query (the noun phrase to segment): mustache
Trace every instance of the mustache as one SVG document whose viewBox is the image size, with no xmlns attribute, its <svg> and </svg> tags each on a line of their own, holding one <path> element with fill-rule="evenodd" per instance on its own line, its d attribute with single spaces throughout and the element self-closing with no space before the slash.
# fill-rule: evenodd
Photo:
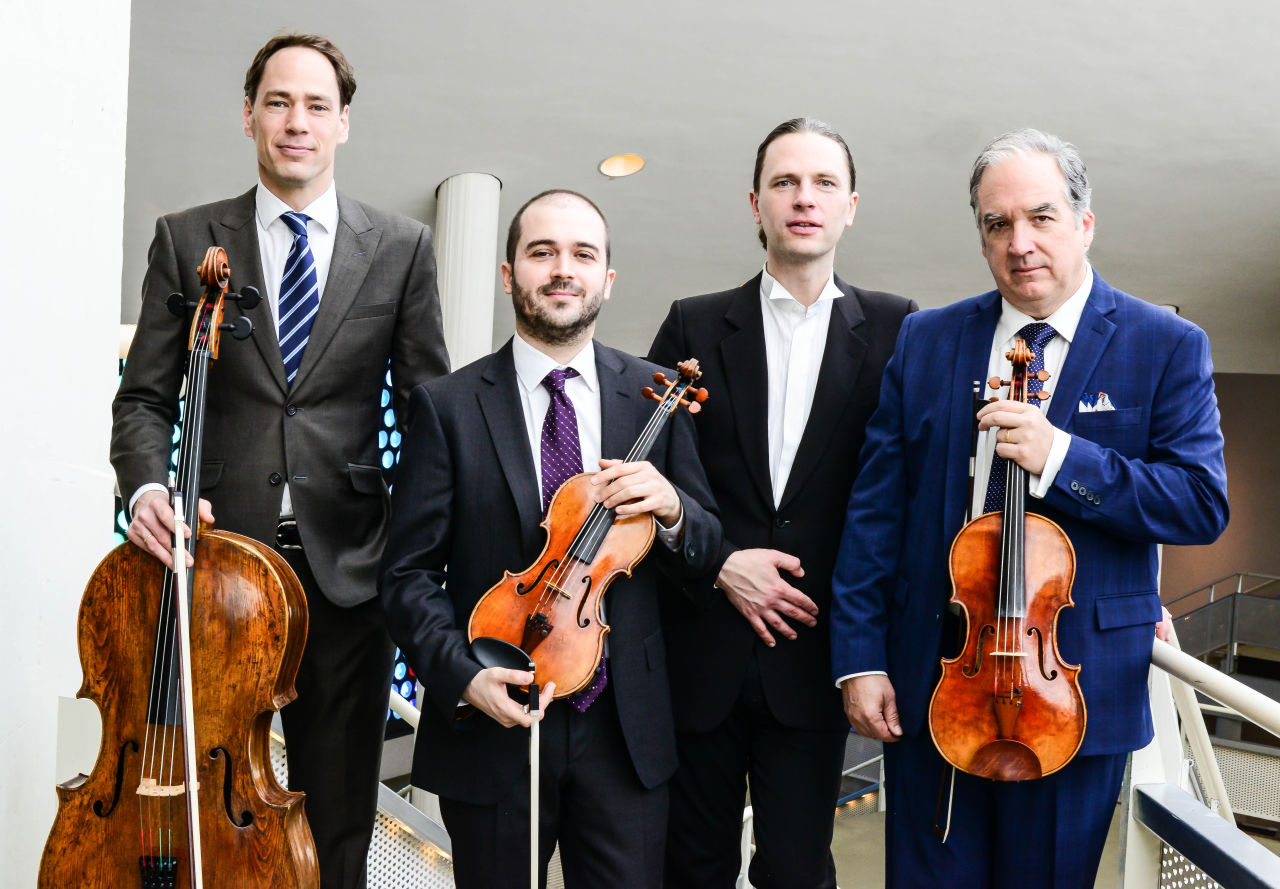
<svg viewBox="0 0 1280 889">
<path fill-rule="evenodd" d="M 547 296 L 554 291 L 561 291 L 568 292 L 580 297 L 585 295 L 586 291 L 582 286 L 566 279 L 554 278 L 551 281 L 539 287 L 537 291 L 539 295 Z"/>
</svg>

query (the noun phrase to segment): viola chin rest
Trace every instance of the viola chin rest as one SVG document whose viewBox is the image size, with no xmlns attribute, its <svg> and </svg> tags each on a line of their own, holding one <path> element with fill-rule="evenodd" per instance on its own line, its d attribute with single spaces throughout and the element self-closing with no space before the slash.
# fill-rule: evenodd
<svg viewBox="0 0 1280 889">
<path fill-rule="evenodd" d="M 1000 781 L 1018 781 L 1039 779 L 1043 776 L 1039 757 L 1032 748 L 1021 742 L 1010 739 L 996 739 L 982 746 L 974 755 L 968 766 L 964 771 L 977 776 Z"/>
<path fill-rule="evenodd" d="M 516 645 L 495 637 L 481 636 L 471 642 L 471 653 L 484 668 L 499 667 L 517 670 L 534 670 L 534 663 L 532 658 Z"/>
</svg>

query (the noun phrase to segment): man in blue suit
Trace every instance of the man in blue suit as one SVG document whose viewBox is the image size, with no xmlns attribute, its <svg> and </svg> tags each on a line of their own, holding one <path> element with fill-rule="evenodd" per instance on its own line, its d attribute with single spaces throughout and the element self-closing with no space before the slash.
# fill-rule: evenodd
<svg viewBox="0 0 1280 889">
<path fill-rule="evenodd" d="M 906 318 L 884 377 L 880 404 L 868 427 L 860 473 L 851 496 L 833 584 L 832 662 L 850 723 L 859 733 L 885 741 L 888 800 L 886 885 L 893 887 L 1092 887 L 1128 755 L 1153 736 L 1146 687 L 1153 628 L 1160 619 L 1157 544 L 1209 544 L 1227 523 L 1226 482 L 1209 344 L 1202 330 L 1173 314 L 1112 288 L 1093 271 L 1085 256 L 1095 231 L 1085 167 L 1075 147 L 1033 129 L 998 137 L 976 159 L 971 180 L 971 202 L 996 291 Z M 1060 524 L 1075 548 L 1074 607 L 1061 611 L 1057 637 L 1064 662 L 1081 664 L 1080 683 L 1087 709 L 1087 729 L 1075 760 L 1049 777 L 1017 783 L 997 782 L 950 770 L 932 744 L 926 717 L 942 654 L 953 654 L 954 636 L 947 619 L 949 547 L 967 515 L 991 511 L 988 496 L 999 503 L 1003 463 L 992 472 L 993 454 L 1022 466 L 1029 475 L 1028 509 Z M 1050 374 L 1048 406 L 1000 400 L 979 410 L 978 458 L 971 495 L 968 472 L 973 410 L 972 381 L 1011 373 L 1005 354 L 1019 337 L 1029 342 Z"/>
</svg>

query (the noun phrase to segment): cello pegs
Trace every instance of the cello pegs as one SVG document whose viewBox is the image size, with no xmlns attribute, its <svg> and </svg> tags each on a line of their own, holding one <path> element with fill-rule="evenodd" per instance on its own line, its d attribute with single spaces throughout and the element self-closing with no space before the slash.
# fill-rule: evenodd
<svg viewBox="0 0 1280 889">
<path fill-rule="evenodd" d="M 257 288 L 250 285 L 245 285 L 237 294 L 228 293 L 227 298 L 238 302 L 242 310 L 248 310 L 254 308 L 261 300 L 261 296 Z"/>
<path fill-rule="evenodd" d="M 218 325 L 219 330 L 231 332 L 234 339 L 241 340 L 245 339 L 253 333 L 253 325 L 251 320 L 244 316 L 240 316 L 229 322 L 225 322 Z"/>
<path fill-rule="evenodd" d="M 169 295 L 166 300 L 166 306 L 173 315 L 180 317 L 184 316 L 188 308 L 194 307 L 195 303 L 187 300 L 184 294 L 180 292 L 174 292 Z"/>
</svg>

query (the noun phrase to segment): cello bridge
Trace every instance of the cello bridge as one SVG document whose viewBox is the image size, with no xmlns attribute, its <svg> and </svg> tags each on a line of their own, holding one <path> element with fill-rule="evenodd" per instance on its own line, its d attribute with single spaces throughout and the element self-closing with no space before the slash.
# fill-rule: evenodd
<svg viewBox="0 0 1280 889">
<path fill-rule="evenodd" d="M 137 790 L 138 796 L 157 797 L 172 797 L 186 794 L 186 784 L 170 785 L 161 785 L 153 778 L 143 778 Z M 194 789 L 199 789 L 197 783 Z"/>
</svg>

